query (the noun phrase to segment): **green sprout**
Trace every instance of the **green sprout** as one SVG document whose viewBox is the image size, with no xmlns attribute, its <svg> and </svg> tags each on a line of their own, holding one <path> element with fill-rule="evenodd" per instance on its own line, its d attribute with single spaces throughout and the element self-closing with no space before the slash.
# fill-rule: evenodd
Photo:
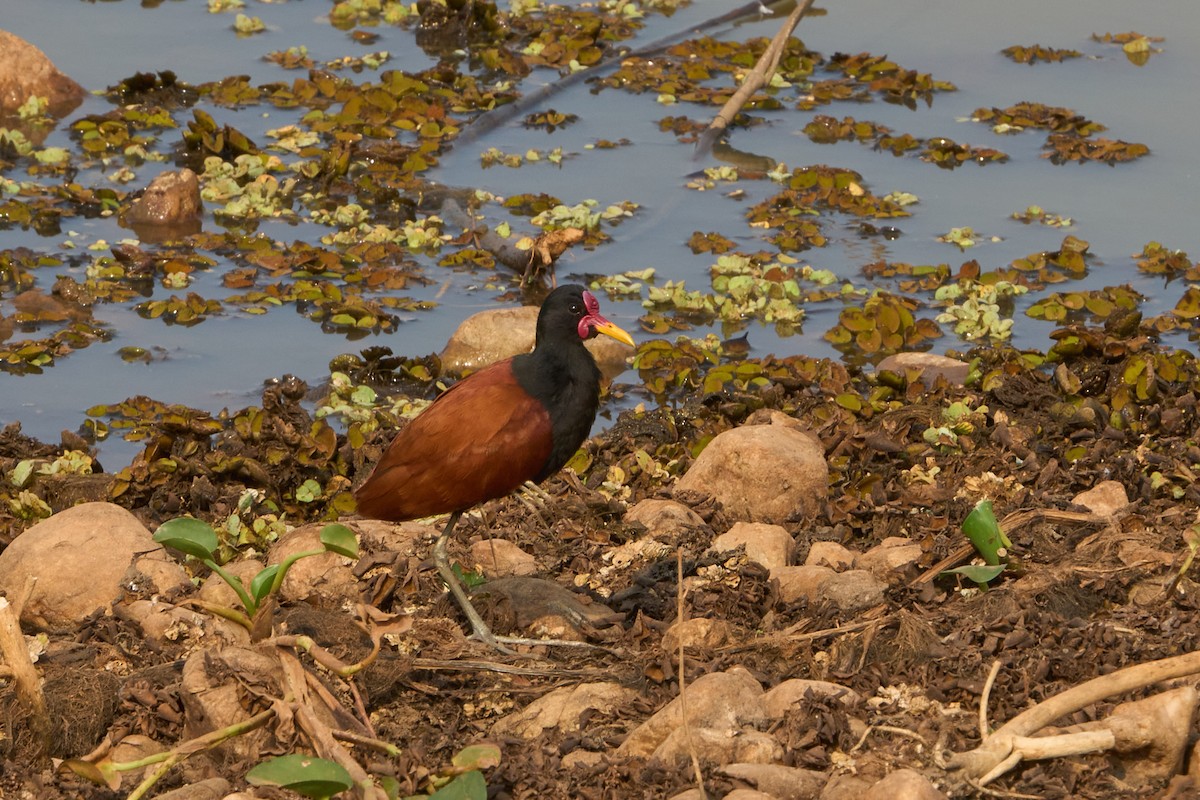
<svg viewBox="0 0 1200 800">
<path fill-rule="evenodd" d="M 270 606 L 265 602 L 278 591 L 288 571 L 295 562 L 303 558 L 333 552 L 351 558 L 357 557 L 358 549 L 355 533 L 344 525 L 333 523 L 327 525 L 319 532 L 322 549 L 303 551 L 289 556 L 283 562 L 265 567 L 253 577 L 248 587 L 237 577 L 228 572 L 216 563 L 215 556 L 219 548 L 219 539 L 215 530 L 207 523 L 191 517 L 179 517 L 163 523 L 154 534 L 154 541 L 197 559 L 225 581 L 237 594 L 243 610 L 201 603 L 206 610 L 236 623 L 253 633 L 257 616 L 264 607 Z"/>
</svg>

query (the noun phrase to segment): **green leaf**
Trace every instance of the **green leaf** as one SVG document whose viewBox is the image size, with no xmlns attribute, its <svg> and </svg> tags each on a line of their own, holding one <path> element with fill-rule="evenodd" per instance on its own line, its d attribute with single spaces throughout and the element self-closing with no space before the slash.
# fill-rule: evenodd
<svg viewBox="0 0 1200 800">
<path fill-rule="evenodd" d="M 487 787 L 486 782 L 481 773 L 477 771 L 472 771 L 460 775 L 429 797 L 429 800 L 487 800 Z"/>
<path fill-rule="evenodd" d="M 323 527 L 320 533 L 320 540 L 326 551 L 334 552 L 349 558 L 358 558 L 358 543 L 355 533 L 347 526 L 337 523 L 332 523 Z"/>
<path fill-rule="evenodd" d="M 962 530 L 988 565 L 998 565 L 1006 554 L 999 552 L 1012 547 L 1012 543 L 1001 530 L 993 512 L 991 500 L 981 500 L 963 522 Z"/>
<path fill-rule="evenodd" d="M 163 523 L 157 530 L 153 537 L 154 541 L 200 559 L 212 559 L 219 546 L 217 534 L 210 525 L 200 520 L 188 517 L 179 517 Z"/>
<path fill-rule="evenodd" d="M 270 593 L 275 577 L 281 567 L 277 564 L 266 567 L 255 575 L 251 582 L 250 590 L 253 597 L 260 603 Z"/>
<path fill-rule="evenodd" d="M 1005 565 L 967 565 L 943 571 L 943 574 L 956 574 L 961 575 L 983 587 L 1005 570 Z"/>
<path fill-rule="evenodd" d="M 338 792 L 352 788 L 353 780 L 345 768 L 334 762 L 303 754 L 290 754 L 263 762 L 246 773 L 246 781 L 252 785 L 280 786 L 311 798 L 327 798 Z"/>
</svg>

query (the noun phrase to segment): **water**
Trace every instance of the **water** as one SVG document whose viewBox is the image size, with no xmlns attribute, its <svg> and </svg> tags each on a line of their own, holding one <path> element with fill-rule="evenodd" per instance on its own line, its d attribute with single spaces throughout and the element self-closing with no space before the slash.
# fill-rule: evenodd
<svg viewBox="0 0 1200 800">
<path fill-rule="evenodd" d="M 957 264 L 974 257 L 988 270 L 1035 251 L 1057 249 L 1065 231 L 1019 224 L 1008 216 L 1034 203 L 1077 220 L 1069 232 L 1090 242 L 1095 259 L 1085 289 L 1127 283 L 1149 297 L 1147 316 L 1173 307 L 1183 288 L 1137 272 L 1132 255 L 1153 239 L 1200 257 L 1195 215 L 1200 203 L 1194 132 L 1200 116 L 1192 91 L 1199 70 L 1200 10 L 1191 0 L 1158 0 L 1137 4 L 1114 0 L 1016 0 L 1001 7 L 976 0 L 930 0 L 900 4 L 878 0 L 842 0 L 800 23 L 795 35 L 822 54 L 871 52 L 959 86 L 914 111 L 879 102 L 770 113 L 771 124 L 733 133 L 735 147 L 796 166 L 821 163 L 857 170 L 876 195 L 902 189 L 921 198 L 896 241 L 860 239 L 847 219 L 828 224 L 829 247 L 801 254 L 805 261 L 864 287 L 861 266 L 874 260 Z M 692 288 L 707 288 L 708 255 L 693 255 L 684 243 L 694 231 L 719 231 L 748 251 L 762 247 L 742 216 L 748 206 L 775 192 L 773 183 L 742 182 L 743 200 L 683 189 L 687 174 L 717 161 L 692 162 L 690 149 L 655 124 L 670 113 L 708 119 L 712 109 L 659 105 L 652 94 L 634 95 L 577 84 L 544 104 L 581 120 L 550 135 L 509 123 L 449 152 L 432 177 L 449 185 L 476 187 L 504 196 L 545 191 L 569 203 L 634 201 L 639 214 L 610 231 L 613 241 L 594 250 L 573 250 L 559 262 L 559 276 L 655 268 L 660 279 L 686 279 Z M 27 433 L 49 440 L 81 424 L 86 408 L 140 394 L 215 411 L 255 403 L 262 381 L 288 372 L 319 381 L 331 356 L 381 342 L 412 356 L 437 351 L 462 317 L 496 303 L 485 276 L 428 267 L 433 284 L 406 292 L 419 299 L 441 298 L 436 311 L 407 315 L 396 335 L 349 342 L 284 307 L 257 318 L 230 311 L 191 329 L 140 318 L 127 306 L 106 305 L 95 312 L 116 336 L 60 360 L 41 375 L 0 375 L 0 424 L 19 419 Z M 404 29 L 372 28 L 381 38 L 365 48 L 324 21 L 325 2 L 250 3 L 244 12 L 262 17 L 270 30 L 241 40 L 230 30 L 233 16 L 208 14 L 202 2 L 166 2 L 149 8 L 132 3 L 0 0 L 0 26 L 37 44 L 66 72 L 94 91 L 139 71 L 172 70 L 192 84 L 244 73 L 256 84 L 296 77 L 260 58 L 271 51 L 303 44 L 319 60 L 388 49 L 394 57 L 385 69 L 421 70 L 433 63 Z M 1021 100 L 1068 107 L 1109 127 L 1101 136 L 1147 143 L 1152 156 L 1113 168 L 1097 164 L 1055 166 L 1039 156 L 1044 133 L 998 136 L 985 125 L 963 121 L 977 107 L 1006 107 Z M 798 132 L 815 112 L 870 120 L 919 137 L 938 136 L 1006 151 L 1009 164 L 946 170 L 851 143 L 816 145 Z M 750 325 L 754 353 L 838 355 L 821 337 L 836 320 L 838 305 L 810 306 L 802 334 L 779 340 L 770 327 Z M 702 0 L 668 18 L 652 17 L 634 47 L 727 12 L 728 5 Z M 1089 42 L 1089 34 L 1131 31 L 1168 38 L 1144 67 L 1130 65 L 1117 47 Z M 481 169 L 478 155 L 490 146 L 511 153 L 558 147 L 576 155 L 559 167 L 547 164 Z M 206 111 L 253 136 L 296 117 L 264 105 L 236 112 L 201 104 Z M 1000 57 L 1002 47 L 1038 44 L 1100 56 L 1031 67 Z M 1037 298 L 1030 294 L 1018 304 L 1016 344 L 1045 350 L 1052 327 L 1019 313 Z M 131 236 L 110 220 L 73 220 L 68 225 L 79 245 Z M 0 230 L 0 248 L 22 246 L 59 254 L 67 237 Z M 996 238 L 963 254 L 935 237 L 964 224 Z M 283 242 L 317 237 L 328 230 L 307 224 L 264 223 L 259 230 Z M 771 37 L 783 15 L 710 32 L 719 38 Z M 636 331 L 639 303 L 607 301 L 604 312 L 621 326 Z M 116 352 L 127 345 L 161 348 L 151 364 L 121 362 Z M 109 440 L 101 448 L 107 465 L 120 467 L 137 447 Z M 203 296 L 223 297 L 220 267 L 192 285 Z M 614 150 L 586 150 L 591 141 L 625 137 L 633 144 Z M 110 110 L 108 101 L 90 97 L 74 116 Z M 55 275 L 82 270 L 40 270 L 39 287 L 47 291 Z M 46 143 L 70 148 L 65 121 Z M 555 77 L 542 70 L 526 81 L 526 92 Z M 949 334 L 934 344 L 936 353 L 963 344 Z M 76 178 L 83 184 L 105 185 L 98 170 Z M 163 166 L 139 167 L 139 187 Z M 0 313 L 11 313 L 9 298 L 0 297 Z M 790 107 L 796 90 L 780 95 Z"/>
</svg>

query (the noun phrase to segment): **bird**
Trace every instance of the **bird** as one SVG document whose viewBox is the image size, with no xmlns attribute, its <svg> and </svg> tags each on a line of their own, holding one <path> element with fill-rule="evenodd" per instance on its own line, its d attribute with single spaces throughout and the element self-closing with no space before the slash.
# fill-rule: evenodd
<svg viewBox="0 0 1200 800">
<path fill-rule="evenodd" d="M 397 433 L 365 481 L 354 492 L 359 515 L 394 522 L 450 514 L 432 549 L 436 568 L 471 624 L 474 637 L 501 652 L 512 653 L 501 641 L 518 642 L 522 640 L 495 636 L 474 608 L 448 562 L 446 546 L 462 514 L 476 505 L 511 494 L 527 482 L 540 483 L 561 470 L 590 433 L 598 409 L 601 373 L 583 342 L 602 334 L 634 347 L 631 335 L 601 315 L 596 297 L 582 285 L 567 284 L 550 291 L 539 310 L 534 350 L 486 366 L 450 387 L 425 410 Z"/>
</svg>

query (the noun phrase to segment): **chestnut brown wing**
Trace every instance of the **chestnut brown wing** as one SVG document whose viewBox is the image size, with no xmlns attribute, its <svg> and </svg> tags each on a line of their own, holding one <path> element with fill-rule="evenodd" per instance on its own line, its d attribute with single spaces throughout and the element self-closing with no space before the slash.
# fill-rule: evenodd
<svg viewBox="0 0 1200 800">
<path fill-rule="evenodd" d="M 522 389 L 515 380 L 509 360 L 485 368 L 455 385 L 398 433 L 367 480 L 356 492 L 358 511 L 365 516 L 397 521 L 466 509 L 484 501 L 504 496 L 538 474 L 552 450 L 552 427 L 547 409 Z"/>
</svg>

